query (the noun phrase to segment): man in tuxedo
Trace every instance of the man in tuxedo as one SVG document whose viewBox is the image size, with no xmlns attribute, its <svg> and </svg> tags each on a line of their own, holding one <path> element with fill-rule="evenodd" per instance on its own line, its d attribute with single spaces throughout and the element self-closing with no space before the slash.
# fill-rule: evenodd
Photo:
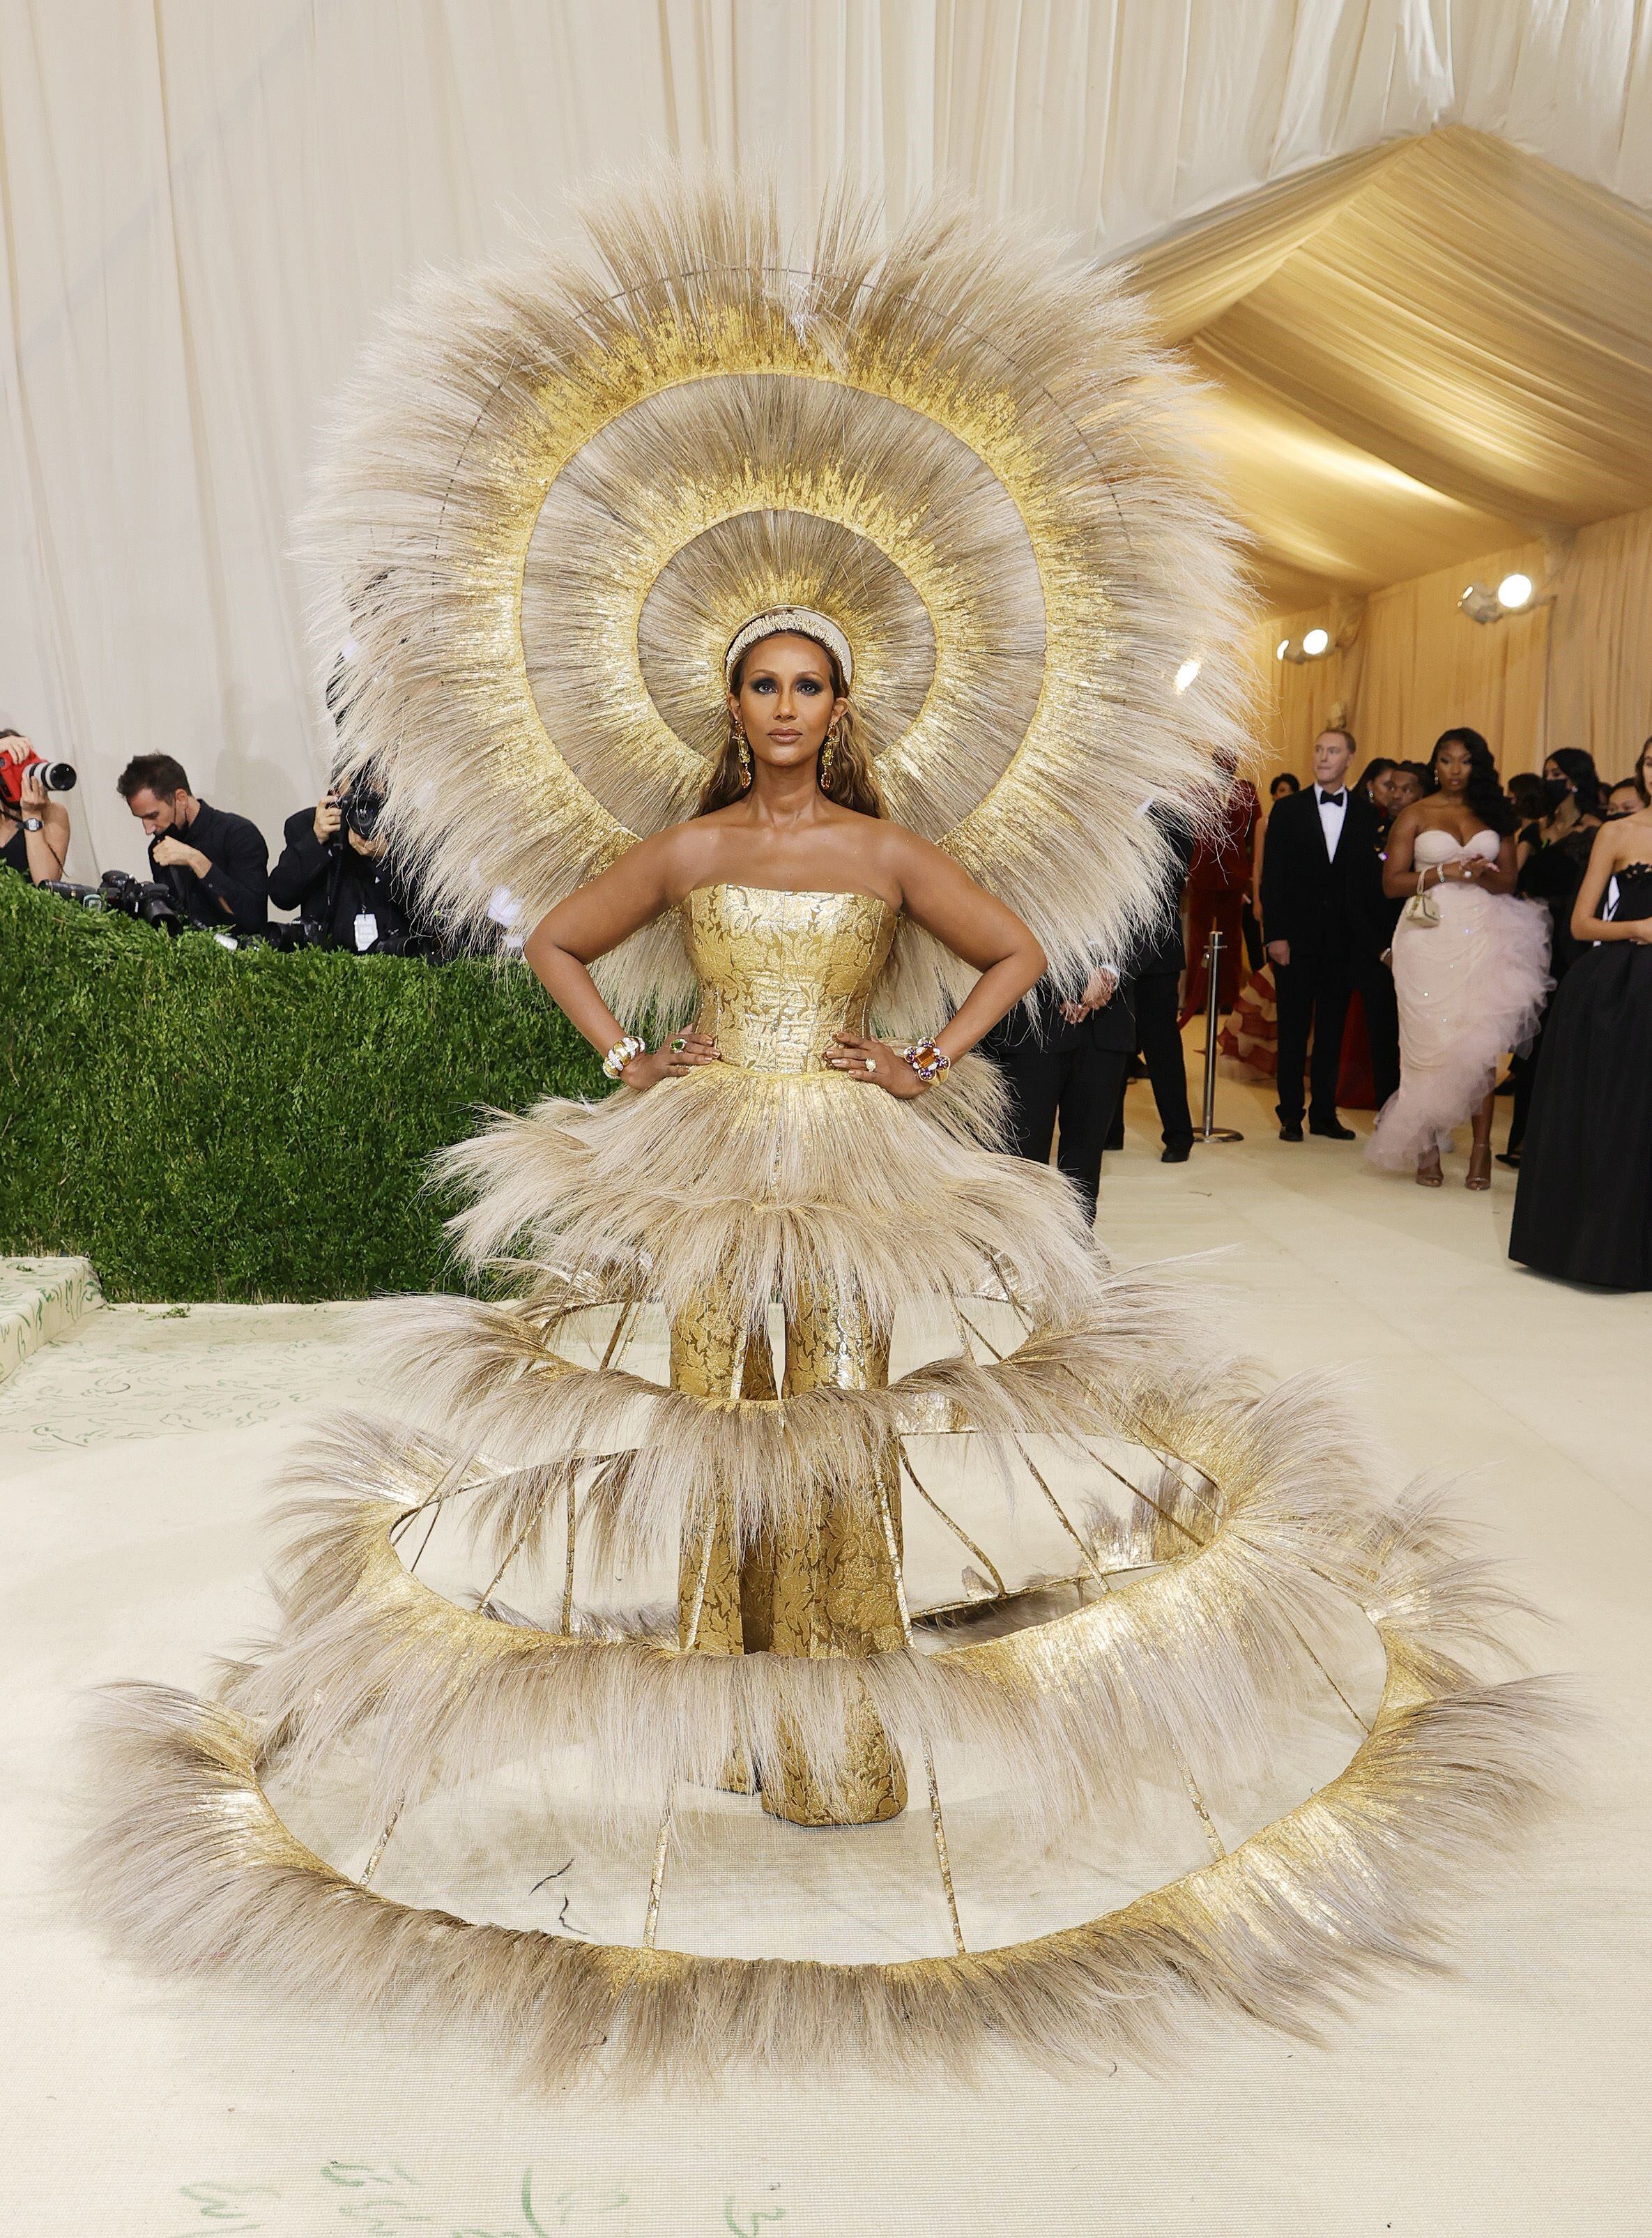
<svg viewBox="0 0 1652 2238">
<path fill-rule="evenodd" d="M 1391 936 L 1391 919 L 1382 890 L 1377 811 L 1362 790 L 1350 790 L 1345 780 L 1357 749 L 1347 731 L 1331 728 L 1320 733 L 1313 748 L 1314 785 L 1277 803 L 1268 825 L 1262 880 L 1263 930 L 1278 992 L 1278 1108 L 1282 1141 L 1303 1140 L 1304 1079 L 1310 1032 L 1314 1041 L 1307 1131 L 1341 1141 L 1354 1137 L 1337 1116 L 1336 1096 L 1343 1029 L 1351 993 L 1361 992 L 1366 1014 L 1378 1108 L 1398 1089 L 1399 1074 L 1398 1015 L 1391 975 L 1382 959 Z"/>
</svg>

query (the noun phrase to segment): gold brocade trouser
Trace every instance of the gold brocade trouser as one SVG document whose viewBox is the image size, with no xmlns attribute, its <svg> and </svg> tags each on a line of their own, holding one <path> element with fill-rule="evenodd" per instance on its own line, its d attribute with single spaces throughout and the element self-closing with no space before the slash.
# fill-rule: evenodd
<svg viewBox="0 0 1652 2238">
<path fill-rule="evenodd" d="M 731 1507 L 710 1539 L 683 1546 L 679 1580 L 679 1645 L 699 1652 L 856 1657 L 899 1649 L 903 1640 L 900 1608 L 882 1522 L 875 1503 L 853 1507 L 824 1493 L 811 1513 L 740 1556 Z M 899 1813 L 907 1801 L 903 1769 L 882 1725 L 868 1703 L 853 1717 L 845 1750 L 845 1776 L 828 1788 L 815 1776 L 802 1751 L 783 1747 L 781 1765 L 764 1767 L 762 1801 L 769 1812 L 801 1825 L 838 1825 L 878 1822 Z M 712 1293 L 673 1321 L 670 1376 L 674 1387 L 705 1396 L 773 1399 L 776 1391 L 767 1325 L 750 1329 L 745 1303 Z M 853 1388 L 881 1388 L 888 1381 L 889 1337 L 828 1299 L 811 1298 L 787 1316 L 783 1393 L 788 1397 L 826 1385 Z M 898 1454 L 893 1443 L 883 1464 L 885 1493 L 899 1546 Z M 732 1765 L 725 1785 L 750 1792 L 750 1771 L 743 1760 Z"/>
</svg>

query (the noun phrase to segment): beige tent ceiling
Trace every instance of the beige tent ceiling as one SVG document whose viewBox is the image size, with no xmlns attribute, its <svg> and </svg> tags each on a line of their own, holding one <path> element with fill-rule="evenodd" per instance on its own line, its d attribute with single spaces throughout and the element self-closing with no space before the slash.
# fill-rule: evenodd
<svg viewBox="0 0 1652 2238">
<path fill-rule="evenodd" d="M 1256 575 L 1272 611 L 1287 612 L 1412 577 L 1519 541 L 1652 506 L 1652 221 L 1621 200 L 1492 136 L 1452 126 L 1319 167 L 1161 242 L 1136 261 L 1166 333 L 1186 346 L 1213 381 L 1213 434 L 1239 512 L 1257 539 Z"/>
</svg>

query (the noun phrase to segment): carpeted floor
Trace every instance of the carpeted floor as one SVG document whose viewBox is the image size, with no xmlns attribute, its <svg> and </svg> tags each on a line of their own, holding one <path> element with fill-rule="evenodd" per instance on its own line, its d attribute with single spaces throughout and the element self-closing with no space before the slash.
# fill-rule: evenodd
<svg viewBox="0 0 1652 2238">
<path fill-rule="evenodd" d="M 425 2050 L 361 2023 L 266 2012 L 221 1991 L 159 1985 L 109 1963 L 83 1933 L 53 1877 L 76 1784 L 70 1728 L 83 1688 L 121 1675 L 208 1685 L 213 1660 L 268 1622 L 259 1563 L 270 1483 L 315 1408 L 359 1397 L 360 1315 L 350 1307 L 108 1308 L 25 1364 L 0 1391 L 5 1543 L 0 1802 L 6 1823 L 0 2230 L 102 2230 L 132 2238 L 238 2232 L 530 2238 L 555 2230 L 610 2234 L 1127 2233 L 1436 2238 L 1602 2238 L 1649 2228 L 1639 2167 L 1647 2082 L 1649 1703 L 1652 1698 L 1652 1453 L 1645 1403 L 1652 1298 L 1584 1294 L 1512 1269 L 1503 1256 L 1513 1182 L 1500 1168 L 1490 1198 L 1464 1192 L 1460 1156 L 1437 1195 L 1364 1169 L 1358 1144 L 1279 1145 L 1265 1096 L 1224 1081 L 1219 1114 L 1247 1137 L 1163 1168 L 1144 1089 L 1131 1090 L 1129 1145 L 1105 1170 L 1100 1228 L 1122 1261 L 1219 1251 L 1207 1270 L 1232 1322 L 1276 1372 L 1345 1363 L 1395 1469 L 1477 1470 L 1469 1495 L 1555 1623 L 1541 1659 L 1575 1672 L 1596 1719 L 1580 1745 L 1577 1796 L 1510 1883 L 1483 1891 L 1450 1981 L 1397 1990 L 1353 2012 L 1320 2049 L 1215 2026 L 1172 2073 L 1020 2077 L 987 2089 L 894 2087 L 851 2076 L 803 2087 L 739 2071 L 717 2092 L 633 2105 L 586 2091 L 539 2102 L 506 2089 L 459 2044 Z M 854 1892 L 820 1887 L 819 1902 L 852 1912 Z"/>
</svg>

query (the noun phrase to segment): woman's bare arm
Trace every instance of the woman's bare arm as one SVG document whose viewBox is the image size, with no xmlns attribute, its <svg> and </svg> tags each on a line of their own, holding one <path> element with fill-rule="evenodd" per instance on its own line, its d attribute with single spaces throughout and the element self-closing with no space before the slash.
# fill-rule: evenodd
<svg viewBox="0 0 1652 2238">
<path fill-rule="evenodd" d="M 1500 837 L 1498 855 L 1495 864 L 1487 864 L 1474 873 L 1474 881 L 1483 891 L 1505 895 L 1514 893 L 1517 884 L 1517 846 L 1513 834 Z"/>
<path fill-rule="evenodd" d="M 1575 903 L 1570 923 L 1571 936 L 1579 942 L 1652 941 L 1652 919 L 1606 920 L 1598 912 L 1609 882 L 1621 864 L 1629 859 L 1631 851 L 1644 842 L 1643 832 L 1630 839 L 1627 835 L 1638 818 L 1602 825 L 1596 836 L 1586 871 Z"/>
<path fill-rule="evenodd" d="M 977 885 L 952 857 L 913 833 L 885 827 L 878 851 L 900 883 L 902 906 L 914 921 L 981 975 L 935 1043 L 951 1062 L 967 1053 L 1034 985 L 1047 968 L 1044 950 L 1015 912 Z M 865 1052 L 876 1047 L 863 1036 L 839 1036 L 827 1060 L 840 1069 L 858 1075 Z M 889 1079 L 880 1065 L 876 1082 L 899 1095 L 915 1092 L 922 1085 L 899 1066 Z"/>
<path fill-rule="evenodd" d="M 1419 876 L 1427 873 L 1419 874 L 1414 867 L 1414 844 L 1421 823 L 1415 803 L 1403 810 L 1391 830 L 1383 870 L 1382 886 L 1387 897 L 1396 900 L 1417 892 Z"/>
<path fill-rule="evenodd" d="M 550 910 L 524 943 L 524 957 L 552 999 L 595 1049 L 605 1053 L 621 1039 L 623 1030 L 596 988 L 589 966 L 676 904 L 692 880 L 695 847 L 680 826 L 638 843 L 611 866 Z M 667 1075 L 679 1075 L 695 1065 L 717 1062 L 716 1048 L 700 1036 L 679 1036 L 684 1046 L 636 1057 L 622 1069 L 625 1084 L 644 1089 Z"/>
<path fill-rule="evenodd" d="M 904 907 L 914 921 L 981 975 L 936 1041 L 942 1052 L 954 1060 L 968 1051 L 1034 986 L 1047 968 L 1045 952 L 1028 928 L 1011 909 L 980 887 L 952 857 L 913 834 L 905 834 L 900 869 Z"/>
</svg>

